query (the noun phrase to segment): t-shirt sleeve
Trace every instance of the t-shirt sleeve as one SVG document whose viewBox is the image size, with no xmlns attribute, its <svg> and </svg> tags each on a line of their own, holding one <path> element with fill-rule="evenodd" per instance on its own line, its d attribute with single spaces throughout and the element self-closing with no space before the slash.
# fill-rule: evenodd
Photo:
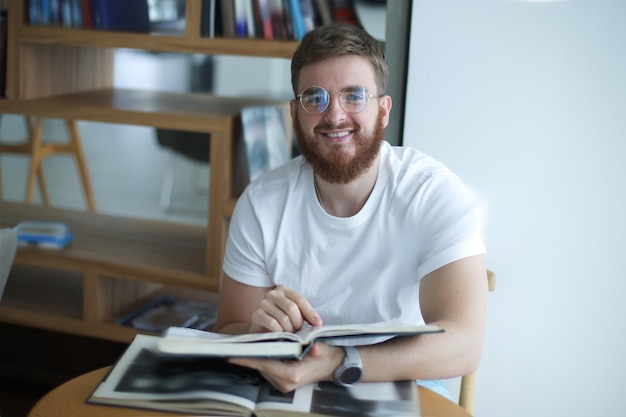
<svg viewBox="0 0 626 417">
<path fill-rule="evenodd" d="M 418 276 L 422 277 L 435 270 L 447 264 L 460 259 L 485 253 L 483 238 L 484 216 L 483 206 L 477 196 L 455 175 L 450 173 L 442 175 L 435 176 L 424 190 L 425 194 L 421 204 L 415 208 L 423 211 L 421 227 L 425 244 L 418 270 Z"/>
<path fill-rule="evenodd" d="M 249 186 L 238 200 L 230 222 L 223 266 L 224 272 L 233 279 L 244 284 L 259 287 L 269 287 L 273 286 L 265 266 L 265 259 L 263 243 L 263 231 L 259 219 L 254 210 L 252 202 L 253 196 L 252 190 Z"/>
</svg>

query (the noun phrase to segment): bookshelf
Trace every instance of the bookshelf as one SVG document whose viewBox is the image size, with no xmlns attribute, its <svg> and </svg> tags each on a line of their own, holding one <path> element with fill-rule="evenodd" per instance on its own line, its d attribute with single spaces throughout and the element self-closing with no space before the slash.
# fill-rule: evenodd
<svg viewBox="0 0 626 417">
<path fill-rule="evenodd" d="M 0 321 L 128 343 L 137 331 L 113 325 L 115 318 L 166 291 L 186 291 L 212 298 L 219 290 L 222 258 L 229 219 L 238 196 L 234 184 L 233 148 L 240 124 L 240 112 L 244 106 L 278 103 L 271 100 L 224 97 L 195 93 L 178 93 L 113 88 L 113 51 L 118 48 L 163 52 L 290 58 L 299 42 L 290 40 L 270 41 L 261 39 L 209 38 L 201 36 L 202 0 L 186 0 L 185 33 L 168 35 L 117 32 L 56 26 L 32 26 L 28 24 L 27 1 L 8 0 L 7 98 L 0 99 L 0 113 L 145 126 L 168 129 L 211 133 L 208 226 L 203 227 L 172 224 L 6 202 L 0 202 L 0 226 L 11 227 L 20 221 L 36 219 L 63 221 L 69 224 L 76 237 L 71 248 L 53 252 L 21 247 L 15 259 L 16 271 L 35 271 L 26 283 L 10 279 L 5 297 L 0 304 Z M 26 296 L 25 288 L 31 288 L 34 293 Z M 61 295 L 72 296 L 72 300 L 66 300 Z"/>
</svg>

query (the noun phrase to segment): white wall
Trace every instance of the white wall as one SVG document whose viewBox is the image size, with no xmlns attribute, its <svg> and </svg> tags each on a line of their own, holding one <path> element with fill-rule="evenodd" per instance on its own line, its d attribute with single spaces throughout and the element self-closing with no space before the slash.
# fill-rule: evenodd
<svg viewBox="0 0 626 417">
<path fill-rule="evenodd" d="M 625 415 L 621 385 L 626 372 L 625 309 L 626 199 L 626 4 L 623 0 L 516 1 L 415 0 L 413 4 L 407 107 L 404 143 L 421 149 L 445 162 L 485 199 L 489 214 L 486 235 L 488 267 L 497 273 L 497 289 L 490 297 L 488 336 L 478 380 L 476 416 L 489 417 L 565 416 L 576 417 Z"/>
</svg>

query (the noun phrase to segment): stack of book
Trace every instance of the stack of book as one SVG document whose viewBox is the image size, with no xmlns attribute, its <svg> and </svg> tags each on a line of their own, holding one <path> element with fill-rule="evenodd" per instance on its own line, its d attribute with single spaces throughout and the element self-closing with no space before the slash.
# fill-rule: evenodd
<svg viewBox="0 0 626 417">
<path fill-rule="evenodd" d="M 257 38 L 269 40 L 300 40 L 308 32 L 316 27 L 337 22 L 345 22 L 362 27 L 356 14 L 354 0 L 202 0 L 201 33 L 202 37 Z M 28 0 L 28 19 L 30 25 L 51 25 L 79 28 L 150 33 L 159 22 L 150 22 L 151 4 L 146 0 Z"/>
<path fill-rule="evenodd" d="M 300 40 L 306 33 L 319 26 L 326 25 L 336 22 L 345 22 L 356 25 L 361 26 L 354 10 L 354 0 L 203 0 L 202 37 L 209 37 L 259 38 L 269 40 Z"/>
<path fill-rule="evenodd" d="M 149 9 L 147 0 L 28 0 L 28 16 L 30 25 L 49 25 L 79 28 L 150 33 Z"/>
</svg>

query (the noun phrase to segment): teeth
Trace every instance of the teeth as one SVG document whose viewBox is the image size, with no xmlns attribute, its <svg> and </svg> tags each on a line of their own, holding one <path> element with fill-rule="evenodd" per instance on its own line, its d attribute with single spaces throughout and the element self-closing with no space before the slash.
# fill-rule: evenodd
<svg viewBox="0 0 626 417">
<path fill-rule="evenodd" d="M 338 138 L 343 137 L 349 135 L 349 133 L 348 131 L 345 131 L 341 132 L 327 133 L 328 136 L 334 138 Z"/>
</svg>

